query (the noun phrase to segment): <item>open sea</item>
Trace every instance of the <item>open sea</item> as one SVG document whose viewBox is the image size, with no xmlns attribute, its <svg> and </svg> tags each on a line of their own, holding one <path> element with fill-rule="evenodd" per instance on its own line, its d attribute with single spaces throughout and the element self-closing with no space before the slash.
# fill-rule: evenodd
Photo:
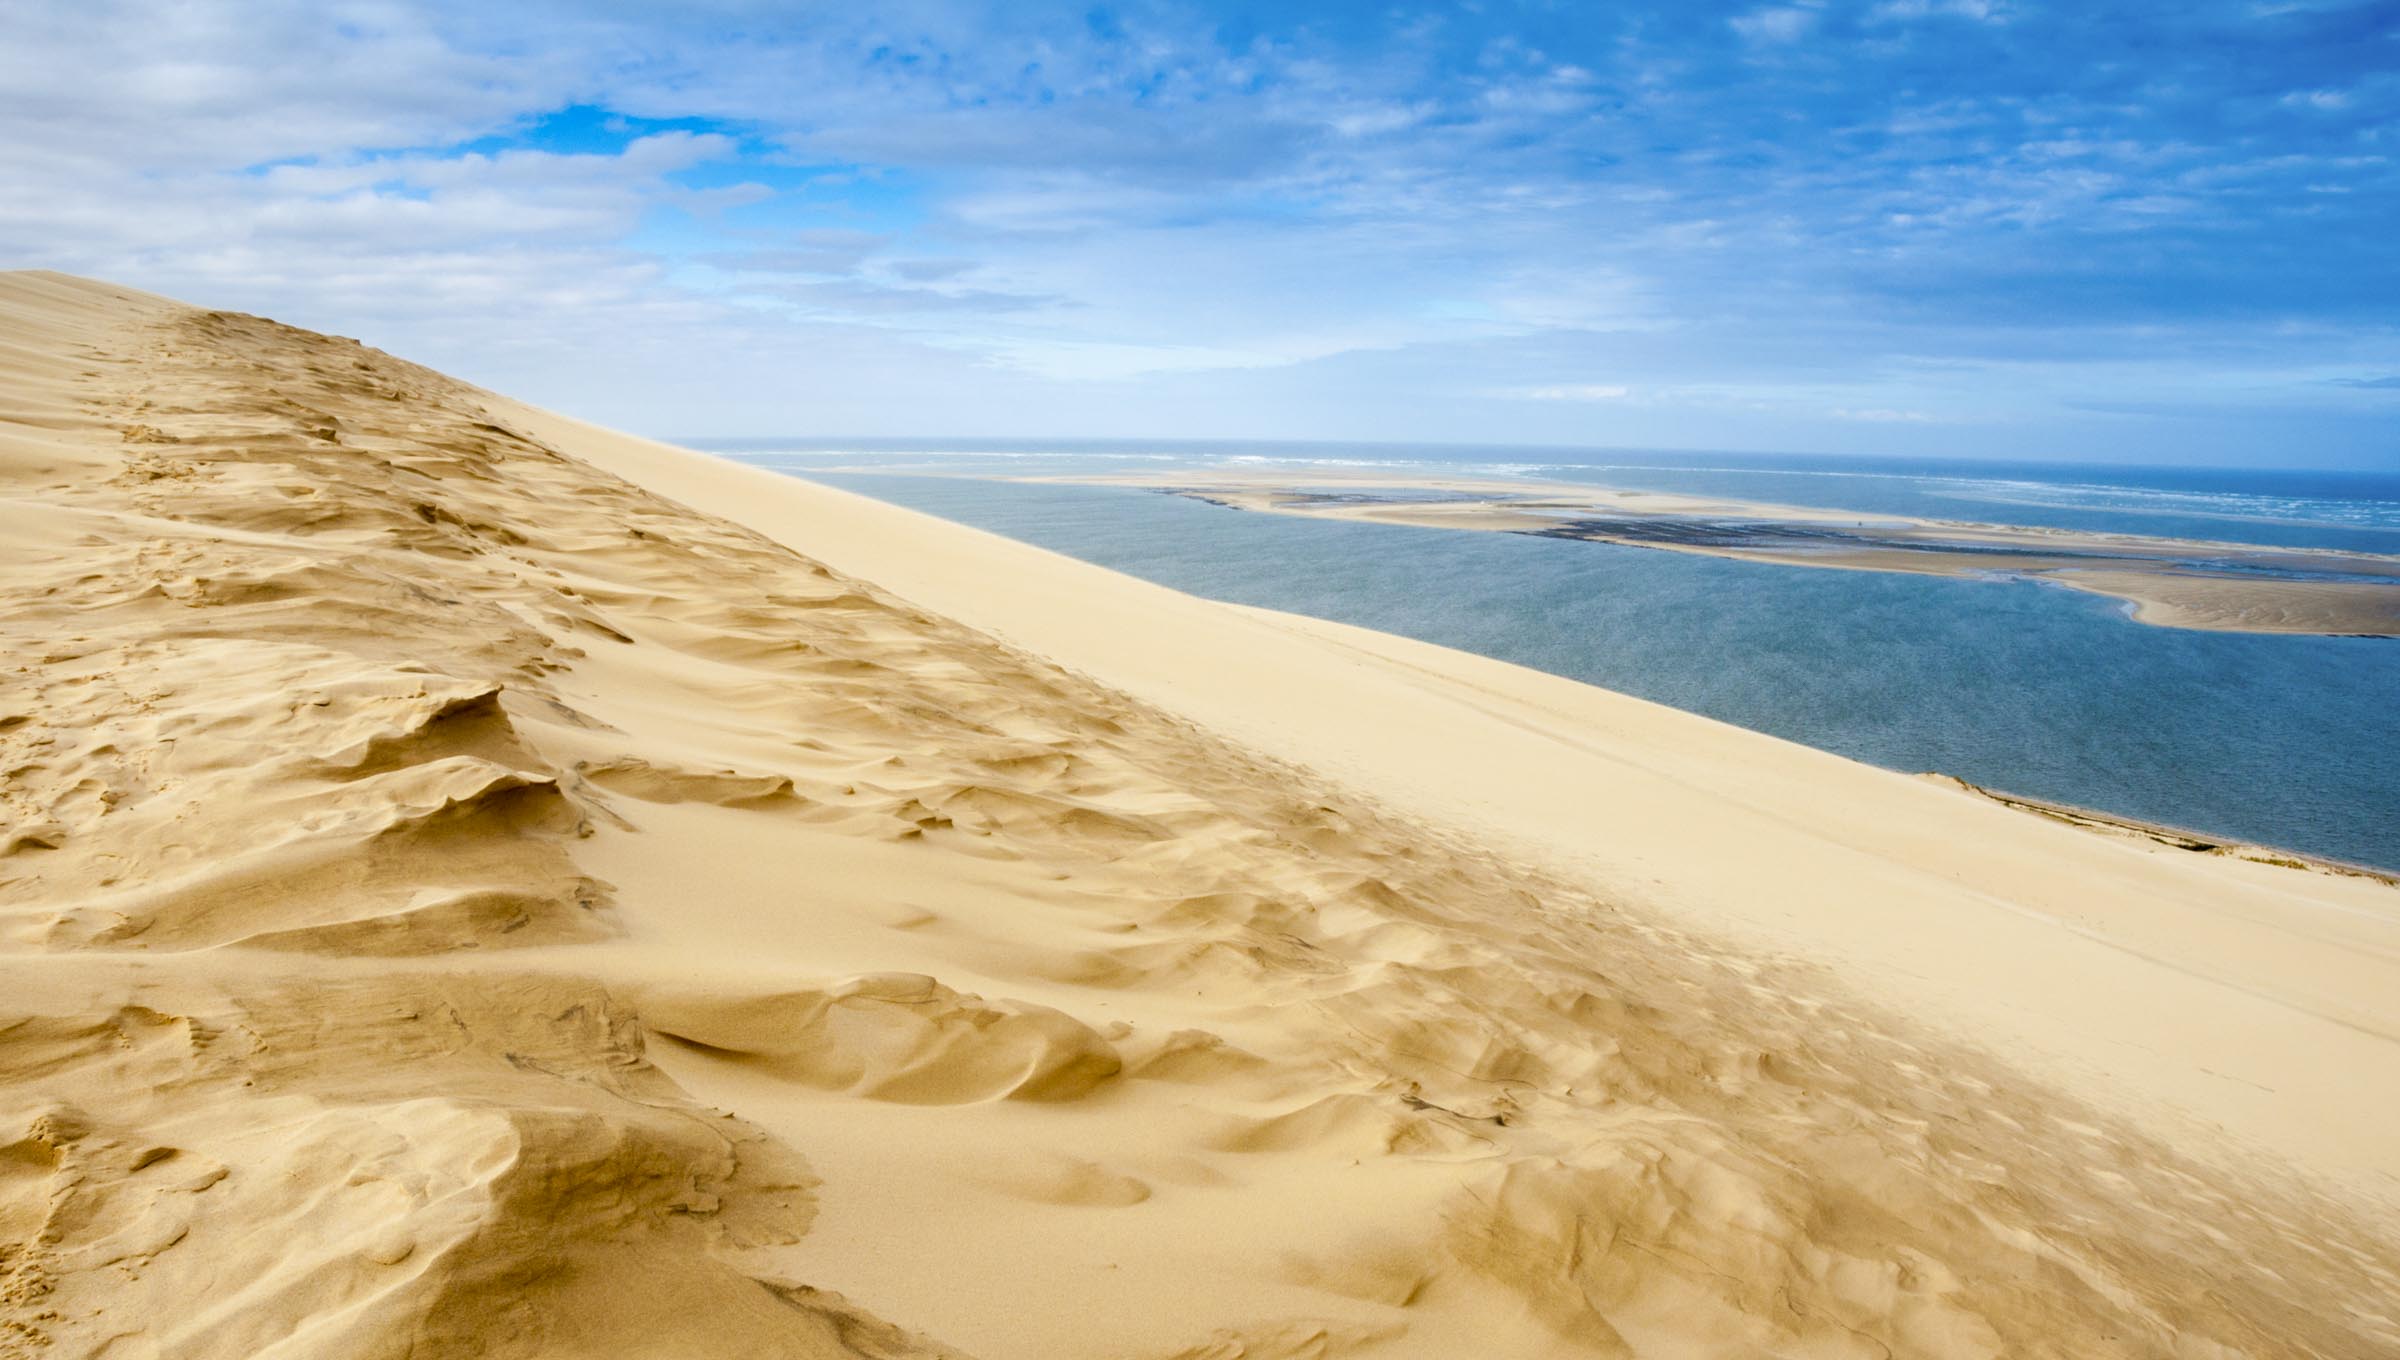
<svg viewBox="0 0 2400 1360">
<path fill-rule="evenodd" d="M 2400 871 L 2400 640 L 2207 633 L 2134 624 L 2117 600 L 2025 582 L 1813 569 L 1517 535 L 1305 520 L 1230 510 L 1141 489 L 1019 484 L 977 478 L 1235 466 L 1337 465 L 1430 475 L 1477 473 L 1921 517 L 2400 554 L 2400 474 L 2137 467 L 1839 457 L 1269 443 L 707 440 L 701 446 L 969 524 L 1195 594 L 1363 625 L 1550 671 L 1902 771 L 1943 771 L 1995 789 Z"/>
</svg>

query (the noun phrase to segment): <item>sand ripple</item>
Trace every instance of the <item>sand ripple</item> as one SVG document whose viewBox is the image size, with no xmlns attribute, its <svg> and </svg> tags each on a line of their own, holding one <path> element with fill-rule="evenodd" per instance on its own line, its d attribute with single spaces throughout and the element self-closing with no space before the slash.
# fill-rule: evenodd
<svg viewBox="0 0 2400 1360">
<path fill-rule="evenodd" d="M 66 371 L 15 360 L 54 406 L 5 452 L 10 522 L 36 526 L 2 556 L 0 882 L 0 1355 L 909 1355 L 976 1354 L 1299 1358 L 1337 1355 L 2226 1356 L 2400 1354 L 2400 1255 L 2378 1221 L 2276 1166 L 2207 1162 L 1848 996 L 1820 971 L 1715 945 L 1642 910 L 1266 758 L 579 461 L 520 427 L 504 402 L 349 342 L 36 275 L 0 284 L 19 350 L 77 355 Z"/>
</svg>

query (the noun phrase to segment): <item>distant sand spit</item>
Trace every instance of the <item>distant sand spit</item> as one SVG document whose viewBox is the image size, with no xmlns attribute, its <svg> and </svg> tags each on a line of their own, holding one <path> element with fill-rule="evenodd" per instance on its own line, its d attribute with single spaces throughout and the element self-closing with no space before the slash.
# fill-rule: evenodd
<svg viewBox="0 0 2400 1360">
<path fill-rule="evenodd" d="M 2400 556 L 1905 517 L 1506 478 L 1418 477 L 1369 471 L 1228 472 L 1203 469 L 1194 472 L 1033 476 L 998 480 L 1145 487 L 1228 508 L 1301 517 L 1533 535 L 1805 567 L 2042 581 L 2123 600 L 2138 621 L 2162 626 L 2240 632 L 2400 637 Z"/>
<path fill-rule="evenodd" d="M 2383 882 L 2108 836 L 1548 676 L 1353 629 L 1208 603 L 835 491 L 578 425 L 341 340 L 54 274 L 0 274 L 0 1356 L 317 1357 L 2400 1356 L 2400 892 Z"/>
</svg>

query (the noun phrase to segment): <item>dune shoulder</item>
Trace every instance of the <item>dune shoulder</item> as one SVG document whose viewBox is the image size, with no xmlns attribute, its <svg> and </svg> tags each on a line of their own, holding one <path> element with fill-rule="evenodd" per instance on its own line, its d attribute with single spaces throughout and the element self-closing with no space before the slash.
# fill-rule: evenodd
<svg viewBox="0 0 2400 1360">
<path fill-rule="evenodd" d="M 1205 601 L 831 487 L 625 437 L 577 430 L 567 422 L 558 437 L 586 434 L 585 454 L 772 536 L 806 537 L 825 559 L 1262 751 L 1270 751 L 1437 824 L 1463 827 L 1517 861 L 1552 865 L 1610 893 L 1888 987 L 1916 1015 L 2086 1082 L 2090 1094 L 2154 1100 L 2390 1186 L 2400 1183 L 2400 1149 L 2345 1116 L 2360 1090 L 2399 1083 L 2400 990 L 2389 970 L 2400 936 L 2400 894 L 2384 879 L 2257 846 L 2205 854 L 2028 811 L 2031 802 L 1945 787 L 1524 667 L 1328 621 Z M 2311 1079 L 2294 1056 L 2327 1054 Z"/>
<path fill-rule="evenodd" d="M 2399 920 L 2388 884 L 2110 837 L 1534 672 L 1352 628 L 1204 602 L 858 497 L 578 424 L 339 339 L 53 275 L 0 275 L 0 758 L 0 1354 L 1034 1356 L 2400 1354 L 2390 1106 L 2400 1088 Z"/>
</svg>

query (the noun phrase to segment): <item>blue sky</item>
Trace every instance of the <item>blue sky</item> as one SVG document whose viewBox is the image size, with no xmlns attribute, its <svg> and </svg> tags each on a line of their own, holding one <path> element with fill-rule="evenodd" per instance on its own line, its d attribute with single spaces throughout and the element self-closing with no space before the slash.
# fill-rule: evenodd
<svg viewBox="0 0 2400 1360">
<path fill-rule="evenodd" d="M 68 268 L 348 334 L 575 414 L 669 436 L 813 434 L 1311 438 L 1808 450 L 2400 468 L 2400 5 L 2377 3 L 2046 4 L 1967 0 L 1756 5 L 1110 6 L 239 3 L 13 5 L 0 44 L 0 264 Z"/>
</svg>

